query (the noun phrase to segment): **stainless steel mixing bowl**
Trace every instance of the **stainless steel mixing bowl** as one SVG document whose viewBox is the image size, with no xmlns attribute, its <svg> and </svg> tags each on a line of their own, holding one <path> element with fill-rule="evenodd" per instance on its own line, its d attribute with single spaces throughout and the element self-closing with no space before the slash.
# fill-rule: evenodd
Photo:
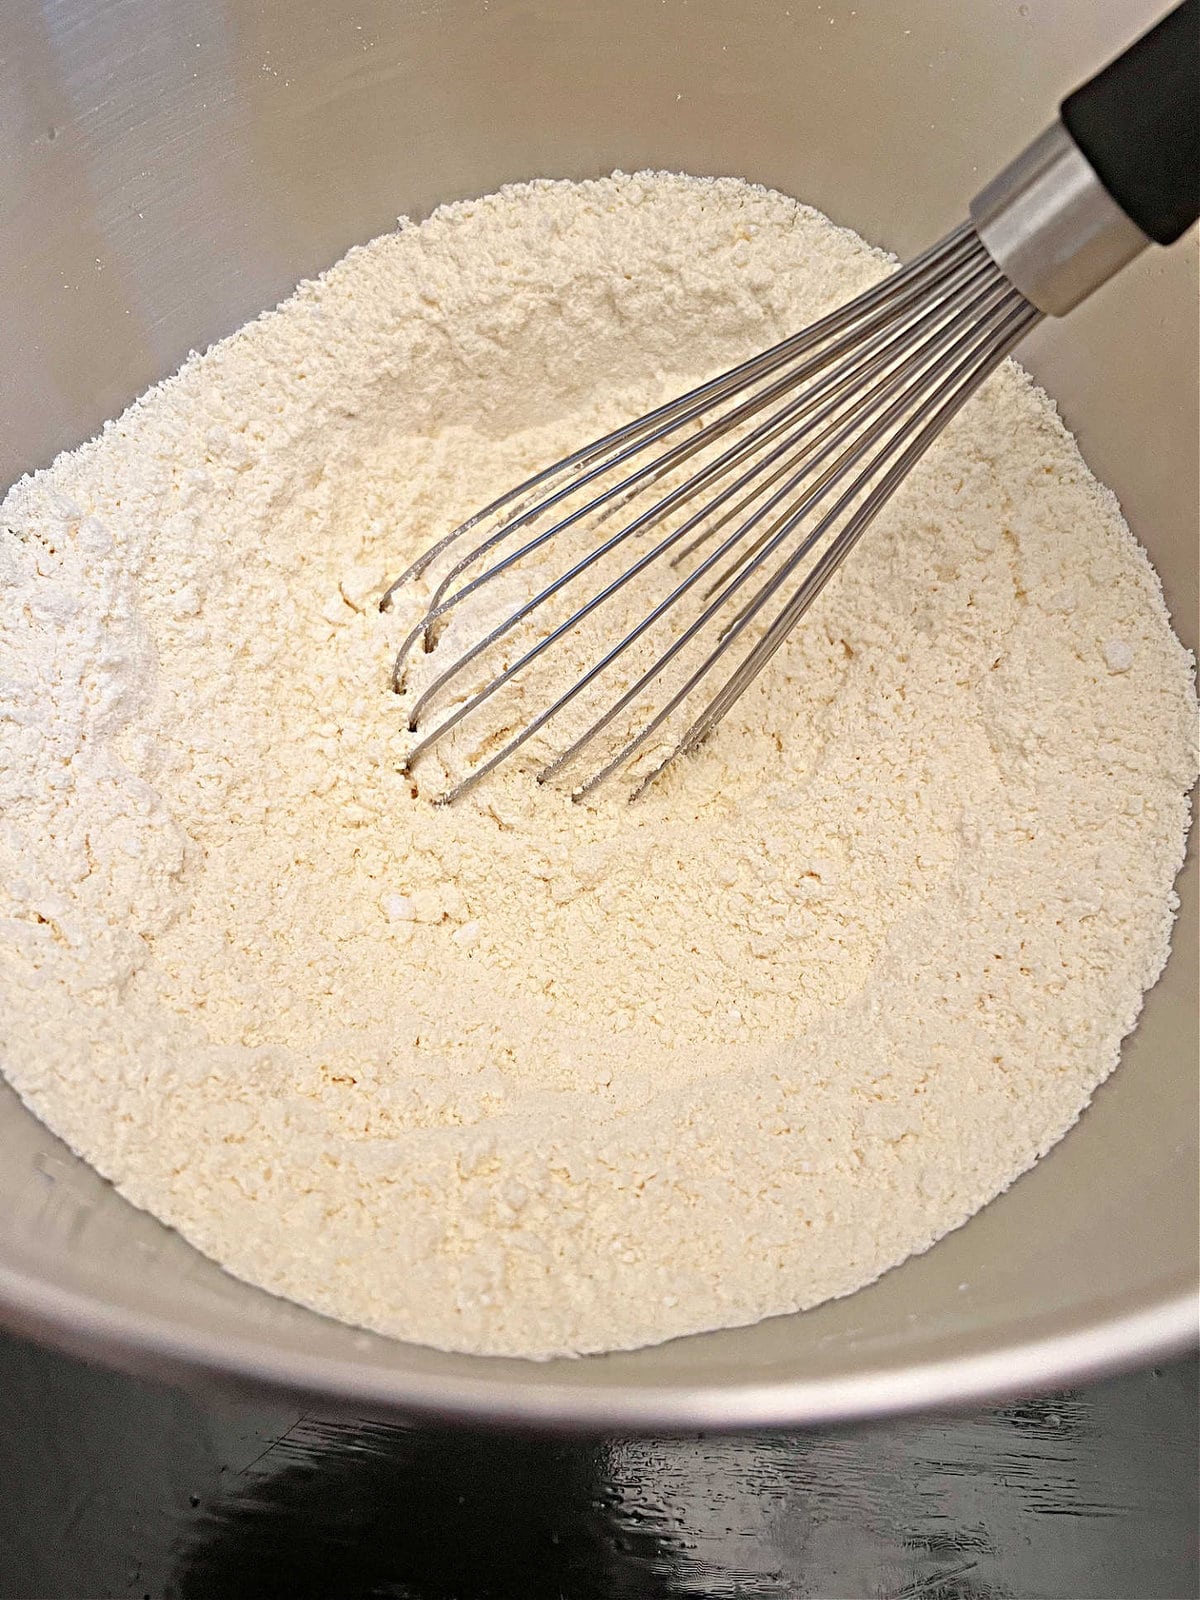
<svg viewBox="0 0 1200 1600">
<path fill-rule="evenodd" d="M 974 190 L 1048 121 L 1061 94 L 1144 27 L 1160 7 L 1147 0 L 531 0 L 360 0 L 352 7 L 307 0 L 6 0 L 0 29 L 0 485 L 79 442 L 153 380 L 403 214 L 532 175 L 580 176 L 649 167 L 741 175 L 798 195 L 904 255 L 959 221 Z M 90 1356 L 184 1380 L 282 1386 L 332 1407 L 614 1427 L 809 1422 L 1035 1387 L 1163 1354 L 1194 1337 L 1197 1266 L 1196 875 L 1191 860 L 1173 957 L 1115 1076 L 1076 1129 L 1039 1167 L 957 1233 L 856 1296 L 809 1313 L 629 1354 L 542 1364 L 447 1355 L 360 1333 L 237 1283 L 148 1216 L 133 1210 L 0 1089 L 0 1306 L 7 1325 Z M 1026 353 L 1155 560 L 1180 632 L 1194 646 L 1197 574 L 1197 300 L 1194 238 L 1168 252 L 1153 250 L 1064 324 L 1044 327 Z"/>
</svg>

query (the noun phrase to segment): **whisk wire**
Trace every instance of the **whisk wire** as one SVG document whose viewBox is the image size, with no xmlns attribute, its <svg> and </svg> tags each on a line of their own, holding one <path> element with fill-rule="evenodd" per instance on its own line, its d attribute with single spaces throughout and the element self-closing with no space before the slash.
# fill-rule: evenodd
<svg viewBox="0 0 1200 1600">
<path fill-rule="evenodd" d="M 537 773 L 542 783 L 561 775 L 623 715 L 642 719 L 572 796 L 581 800 L 635 759 L 744 638 L 750 642 L 725 679 L 633 791 L 635 799 L 674 761 L 695 751 L 762 671 L 908 473 L 972 393 L 1041 317 L 1001 273 L 967 223 L 885 281 L 807 329 L 535 474 L 432 545 L 387 589 L 380 606 L 387 610 L 400 589 L 448 555 L 452 562 L 395 655 L 393 685 L 403 690 L 416 641 L 435 649 L 447 618 L 488 585 L 532 560 L 541 565 L 570 529 L 580 538 L 649 493 L 650 501 L 605 538 L 593 539 L 564 569 L 466 646 L 415 695 L 409 721 L 414 732 L 471 667 L 594 570 L 599 586 L 439 719 L 408 753 L 407 768 L 658 562 L 684 574 L 565 688 L 528 712 L 439 799 L 449 804 L 496 771 L 696 592 L 699 608 L 627 686 Z M 717 639 L 675 687 L 664 682 L 665 670 L 714 625 Z M 656 529 L 654 541 L 611 577 L 605 571 L 623 547 Z M 654 490 L 699 457 L 689 476 Z M 480 534 L 465 555 L 453 558 L 453 547 Z M 745 599 L 740 594 L 756 575 L 763 580 Z M 637 710 L 653 691 L 666 699 Z"/>
<path fill-rule="evenodd" d="M 458 561 L 440 581 L 419 624 L 399 647 L 392 685 L 398 688 L 402 664 L 417 639 L 428 632 L 458 603 L 617 496 L 635 493 L 641 485 L 669 473 L 731 428 L 834 361 L 842 352 L 896 329 L 899 311 L 928 291 L 929 283 L 954 286 L 963 273 L 990 270 L 990 260 L 978 242 L 960 230 L 959 248 L 944 257 L 934 251 L 924 271 L 904 269 L 877 289 L 892 291 L 882 309 L 864 318 L 865 310 L 874 310 L 876 291 L 871 291 L 799 334 L 691 393 L 700 397 L 692 407 L 678 401 L 667 405 L 662 423 L 611 455 L 601 441 L 532 479 L 454 531 L 410 567 L 386 592 L 380 607 L 388 609 L 398 588 L 469 530 L 481 525 L 495 507 L 525 498 L 534 485 L 564 473 L 568 480 L 534 505 L 525 504 Z M 598 499 L 586 502 L 447 598 L 451 584 L 501 543 L 570 497 L 710 410 L 714 401 L 736 393 L 835 333 L 841 335 L 806 364 L 787 373 L 725 413 L 719 414 L 697 433 L 611 487 Z M 610 443 L 623 443 L 625 433 L 641 431 L 636 422 L 607 436 Z M 572 470 L 579 460 L 599 457 L 600 464 L 579 475 Z M 847 335 L 840 332 L 849 323 L 857 324 Z"/>
<path fill-rule="evenodd" d="M 958 253 L 966 242 L 982 252 L 970 223 L 964 223 L 887 279 L 804 330 L 618 428 L 543 469 L 489 503 L 425 550 L 389 586 L 380 601 L 380 610 L 389 611 L 398 591 L 420 576 L 458 540 L 559 476 L 566 475 L 629 440 L 649 432 L 659 423 L 748 382 L 767 370 L 846 324 L 922 276 L 934 273 L 945 257 Z"/>
<path fill-rule="evenodd" d="M 859 435 L 863 420 L 874 413 L 876 399 L 885 398 L 912 376 L 912 368 L 898 370 L 858 397 L 850 424 L 840 417 L 841 393 L 817 413 L 814 423 L 832 417 L 824 431 L 810 434 L 811 424 L 793 433 L 763 461 L 759 461 L 638 560 L 456 710 L 410 752 L 409 764 L 620 590 L 685 536 L 748 483 L 763 478 L 753 492 L 736 503 L 735 513 L 757 499 L 765 487 L 791 471 L 786 483 L 653 610 L 563 695 L 445 797 L 449 801 L 468 791 L 511 755 L 621 655 L 776 507 L 793 495 L 818 464 L 842 443 L 858 434 L 861 448 L 841 459 L 843 472 L 877 433 Z M 658 520 L 666 508 L 661 501 L 518 610 L 441 674 L 416 702 L 411 718 L 415 724 L 443 686 L 515 625 L 646 522 Z M 894 356 L 911 350 L 918 326 L 933 319 L 932 312 L 894 337 L 871 358 L 852 363 L 837 389 L 859 384 L 864 376 L 887 366 Z M 797 519 L 811 509 L 840 474 L 826 473 L 797 506 Z M 963 303 L 972 311 L 995 299 L 999 292 L 992 282 Z M 930 360 L 951 336 L 941 324 L 921 354 Z M 748 557 L 743 553 L 703 596 L 707 600 Z M 692 627 L 649 676 L 666 665 L 697 630 Z M 736 587 L 735 583 L 699 620 L 702 626 Z M 774 524 L 748 550 L 752 556 L 773 531 Z M 765 468 L 782 455 L 783 465 L 764 477 Z M 608 714 L 591 730 L 596 733 L 612 719 Z M 628 701 L 623 696 L 611 713 L 616 715 Z M 879 427 L 891 425 L 889 412 Z M 698 549 L 703 537 L 686 548 Z M 811 409 L 806 400 L 798 414 Z M 716 525 L 728 520 L 729 512 Z"/>
<path fill-rule="evenodd" d="M 958 270 L 952 291 L 944 302 L 928 308 L 911 323 L 868 336 L 862 349 L 811 390 L 786 405 L 761 425 L 585 556 L 561 576 L 522 605 L 449 667 L 427 688 L 413 708 L 410 723 L 415 725 L 446 683 L 542 605 L 644 527 L 661 520 L 727 472 L 735 463 L 754 455 L 832 392 L 835 398 L 853 397 L 861 381 L 912 347 L 921 329 L 958 307 L 971 288 L 989 277 L 985 266 L 974 261 Z M 506 570 L 528 557 L 574 522 L 595 513 L 601 502 L 593 500 L 498 562 L 448 599 L 443 599 L 445 579 L 435 593 L 429 609 L 400 647 L 393 683 L 417 638 L 457 605 Z M 695 515 L 688 527 L 704 524 L 704 532 L 675 559 L 690 554 L 716 532 L 725 519 L 710 524 L 708 515 L 748 482 L 754 482 L 781 452 L 775 451 Z M 813 369 L 806 368 L 775 385 L 769 393 L 790 389 Z M 736 414 L 730 419 L 721 419 L 707 431 L 715 434 L 742 419 Z M 820 409 L 814 421 L 819 422 L 836 412 L 836 405 Z M 461 572 L 485 548 L 481 546 L 454 569 Z M 627 478 L 613 492 L 625 490 L 633 480 Z M 504 537 L 510 529 L 507 525 L 496 537 Z M 738 409 L 748 415 L 750 405 Z M 609 588 L 600 599 L 616 591 Z"/>
</svg>

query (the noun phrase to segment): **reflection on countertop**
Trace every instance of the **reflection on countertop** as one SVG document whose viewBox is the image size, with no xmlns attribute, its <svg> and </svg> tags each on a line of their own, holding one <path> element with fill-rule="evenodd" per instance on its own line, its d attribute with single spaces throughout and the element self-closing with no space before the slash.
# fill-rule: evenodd
<svg viewBox="0 0 1200 1600">
<path fill-rule="evenodd" d="M 192 1399 L 10 1340 L 0 1340 L 0 1600 L 72 1600 L 93 1595 L 179 1600 L 384 1596 L 402 1600 L 705 1600 L 710 1597 L 894 1597 L 900 1600 L 1179 1600 L 1196 1594 L 1197 1364 L 1194 1359 L 1024 1403 L 837 1431 L 582 1440 L 325 1420 L 281 1407 Z"/>
</svg>

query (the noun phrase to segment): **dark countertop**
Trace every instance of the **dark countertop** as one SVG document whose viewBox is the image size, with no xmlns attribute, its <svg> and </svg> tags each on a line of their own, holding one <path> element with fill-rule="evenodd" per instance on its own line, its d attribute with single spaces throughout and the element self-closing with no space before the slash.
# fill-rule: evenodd
<svg viewBox="0 0 1200 1600">
<path fill-rule="evenodd" d="M 0 1600 L 100 1597 L 194 1600 L 377 1596 L 408 1600 L 640 1600 L 644 1597 L 796 1597 L 922 1600 L 1190 1600 L 1197 1595 L 1197 1362 L 1191 1359 L 1041 1399 L 847 1430 L 585 1441 L 323 1421 L 282 1406 L 196 1400 L 11 1340 L 0 1339 Z"/>
</svg>

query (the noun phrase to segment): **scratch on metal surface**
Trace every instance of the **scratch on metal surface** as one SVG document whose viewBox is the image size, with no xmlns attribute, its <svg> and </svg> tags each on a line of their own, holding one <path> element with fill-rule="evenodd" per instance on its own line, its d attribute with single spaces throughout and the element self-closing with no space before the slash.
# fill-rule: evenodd
<svg viewBox="0 0 1200 1600">
<path fill-rule="evenodd" d="M 941 1570 L 911 1584 L 898 1592 L 894 1600 L 916 1600 L 916 1597 L 933 1592 L 945 1583 L 958 1578 L 976 1569 L 980 1563 L 971 1561 L 954 1568 Z"/>
<path fill-rule="evenodd" d="M 286 1443 L 302 1425 L 307 1420 L 305 1415 L 301 1415 L 285 1432 L 272 1441 L 238 1472 L 237 1477 L 243 1477 L 263 1460 Z"/>
</svg>

